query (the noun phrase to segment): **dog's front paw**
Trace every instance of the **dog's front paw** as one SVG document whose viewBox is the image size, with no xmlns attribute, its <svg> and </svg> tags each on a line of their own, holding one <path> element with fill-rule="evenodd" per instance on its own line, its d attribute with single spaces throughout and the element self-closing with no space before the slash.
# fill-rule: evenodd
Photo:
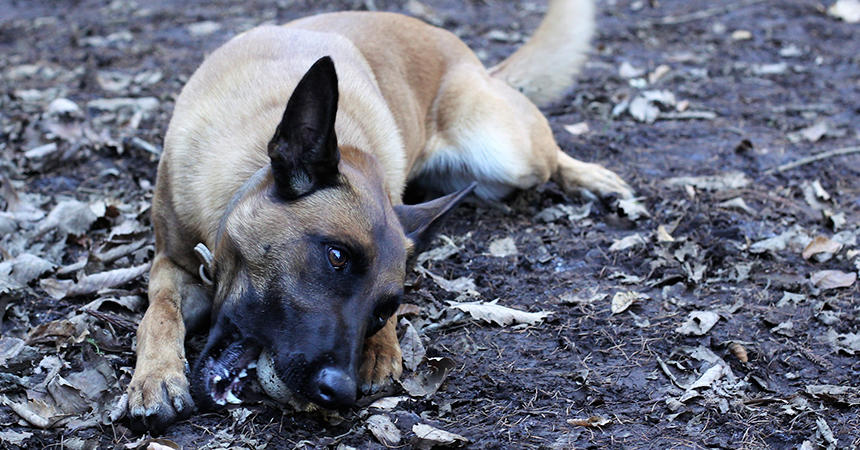
<svg viewBox="0 0 860 450">
<path fill-rule="evenodd" d="M 190 394 L 188 382 L 183 369 L 184 365 L 180 362 L 178 368 L 150 370 L 137 368 L 128 387 L 128 412 L 132 428 L 141 431 L 147 430 L 155 432 L 160 432 L 174 422 L 190 415 L 194 408 L 194 404 Z"/>
<path fill-rule="evenodd" d="M 367 339 L 364 350 L 362 364 L 359 370 L 359 375 L 362 393 L 366 395 L 375 393 L 399 378 L 402 373 L 402 355 L 396 332 L 396 317 L 392 317 L 380 331 Z"/>
</svg>

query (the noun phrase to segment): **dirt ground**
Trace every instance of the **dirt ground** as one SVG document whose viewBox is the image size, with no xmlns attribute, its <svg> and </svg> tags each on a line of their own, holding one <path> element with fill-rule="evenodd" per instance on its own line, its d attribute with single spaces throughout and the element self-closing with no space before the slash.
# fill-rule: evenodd
<svg viewBox="0 0 860 450">
<path fill-rule="evenodd" d="M 601 1 L 594 49 L 573 93 L 546 111 L 561 147 L 578 158 L 607 165 L 632 183 L 648 212 L 613 208 L 566 196 L 553 184 L 515 195 L 502 206 L 470 203 L 457 210 L 430 252 L 408 276 L 406 302 L 412 305 L 400 332 L 426 347 L 426 357 L 411 351 L 419 365 L 385 395 L 403 397 L 394 407 L 360 407 L 336 417 L 280 409 L 259 397 L 229 410 L 197 414 L 167 430 L 160 443 L 187 448 L 379 448 L 462 444 L 478 448 L 860 448 L 860 244 L 860 27 L 827 14 L 833 0 L 641 1 Z M 455 32 L 490 65 L 511 52 L 537 24 L 546 3 L 493 0 L 386 0 L 198 2 L 113 0 L 36 2 L 1 0 L 0 5 L 0 373 L 0 447 L 135 448 L 151 439 L 129 431 L 120 400 L 133 368 L 133 330 L 145 307 L 146 269 L 154 248 L 148 210 L 163 136 L 177 93 L 204 56 L 230 37 L 257 24 L 281 22 L 320 11 L 372 8 L 410 13 Z M 484 321 L 449 305 L 452 300 L 490 302 L 528 312 L 551 312 L 541 320 L 504 326 Z M 830 150 L 836 153 L 795 167 L 780 166 Z M 424 431 L 421 424 L 460 435 L 469 442 Z M 188 346 L 192 356 L 200 347 L 199 337 Z M 393 423 L 387 439 L 379 429 Z"/>
</svg>

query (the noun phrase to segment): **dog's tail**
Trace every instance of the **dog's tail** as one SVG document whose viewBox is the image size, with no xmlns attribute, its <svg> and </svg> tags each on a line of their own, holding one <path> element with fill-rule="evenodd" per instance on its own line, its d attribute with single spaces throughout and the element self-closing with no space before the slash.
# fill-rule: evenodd
<svg viewBox="0 0 860 450">
<path fill-rule="evenodd" d="M 493 77 L 503 80 L 523 93 L 539 107 L 560 99 L 573 84 L 574 77 L 584 62 L 595 27 L 595 8 L 593 0 L 549 0 L 548 9 L 541 23 L 528 42 L 499 64 L 489 70 Z"/>
</svg>

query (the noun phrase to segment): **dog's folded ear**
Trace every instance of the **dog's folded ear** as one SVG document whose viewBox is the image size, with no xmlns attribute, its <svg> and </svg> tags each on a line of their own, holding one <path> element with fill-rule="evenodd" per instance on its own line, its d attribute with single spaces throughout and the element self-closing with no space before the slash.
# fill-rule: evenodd
<svg viewBox="0 0 860 450">
<path fill-rule="evenodd" d="M 292 200 L 308 194 L 320 188 L 336 185 L 338 181 L 338 165 L 340 157 L 334 127 L 339 95 L 335 68 L 331 57 L 325 56 L 314 63 L 297 85 L 288 102 L 281 121 L 268 145 L 268 152 L 271 162 L 278 197 L 284 200 Z"/>
<path fill-rule="evenodd" d="M 477 183 L 473 182 L 469 185 L 458 191 L 428 202 L 412 205 L 399 205 L 394 207 L 395 211 L 404 230 L 406 235 L 414 244 L 413 255 L 420 253 L 433 239 L 436 229 L 446 215 L 470 193 L 475 189 Z"/>
</svg>

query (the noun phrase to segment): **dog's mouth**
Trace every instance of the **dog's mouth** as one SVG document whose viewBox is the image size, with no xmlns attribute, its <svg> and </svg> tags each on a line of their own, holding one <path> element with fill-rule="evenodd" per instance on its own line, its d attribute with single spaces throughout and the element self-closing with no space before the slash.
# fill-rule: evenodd
<svg viewBox="0 0 860 450">
<path fill-rule="evenodd" d="M 200 374 L 200 380 L 205 388 L 204 393 L 212 403 L 222 406 L 229 404 L 238 404 L 242 401 L 240 397 L 244 388 L 249 380 L 253 379 L 253 372 L 256 368 L 258 359 L 261 353 L 261 346 L 247 339 L 237 339 L 225 347 L 216 355 L 206 355 L 201 363 Z"/>
</svg>

